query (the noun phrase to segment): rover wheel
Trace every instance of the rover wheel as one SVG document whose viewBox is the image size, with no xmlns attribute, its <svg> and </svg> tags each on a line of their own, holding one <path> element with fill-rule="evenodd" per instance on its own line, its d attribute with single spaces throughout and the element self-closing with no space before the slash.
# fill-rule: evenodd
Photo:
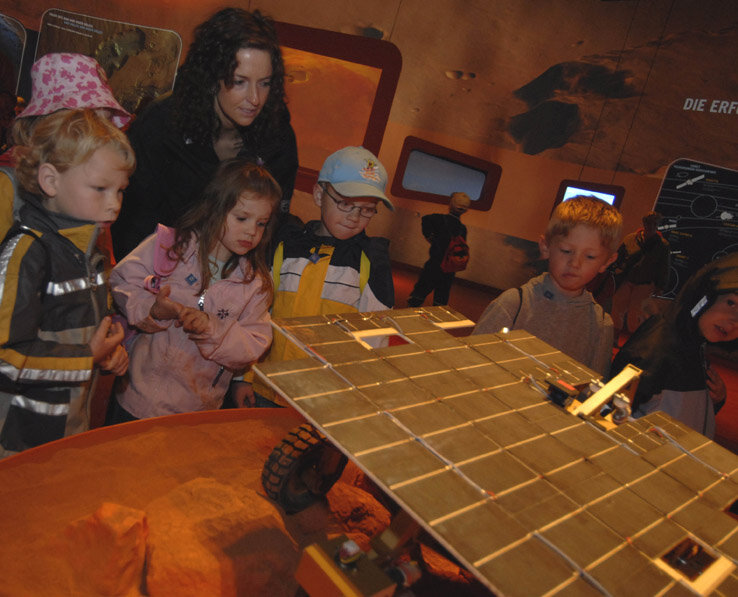
<svg viewBox="0 0 738 597">
<path fill-rule="evenodd" d="M 262 470 L 262 484 L 268 496 L 277 503 L 288 513 L 295 513 L 304 509 L 326 494 L 342 474 L 348 459 L 311 425 L 306 423 L 290 431 L 284 439 L 272 450 Z"/>
</svg>

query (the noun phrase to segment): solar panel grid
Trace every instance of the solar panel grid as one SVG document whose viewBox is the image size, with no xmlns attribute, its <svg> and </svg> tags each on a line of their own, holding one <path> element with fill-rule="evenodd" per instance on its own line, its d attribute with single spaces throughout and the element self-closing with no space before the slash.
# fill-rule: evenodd
<svg viewBox="0 0 738 597">
<path fill-rule="evenodd" d="M 491 553 L 498 553 L 526 539 L 527 535 L 526 529 L 513 517 L 497 504 L 491 501 L 479 502 L 476 507 L 468 509 L 459 513 L 455 516 L 435 523 L 434 527 L 437 532 L 447 540 L 458 546 L 459 550 L 466 559 L 476 565 L 482 564 Z M 486 532 L 482 529 L 494 529 L 493 533 Z"/>
<path fill-rule="evenodd" d="M 638 496 L 623 486 L 612 494 L 588 506 L 587 511 L 622 537 L 632 537 L 643 531 L 661 519 L 662 513 Z"/>
<path fill-rule="evenodd" d="M 540 533 L 551 545 L 570 559 L 580 568 L 584 569 L 593 564 L 619 547 L 624 540 L 596 518 L 585 510 L 580 510 L 542 531 Z"/>
<path fill-rule="evenodd" d="M 396 381 L 385 384 L 364 387 L 360 390 L 366 398 L 369 399 L 378 411 L 391 411 L 401 407 L 407 407 L 428 402 L 435 399 L 430 393 L 414 384 L 413 382 L 405 377 Z"/>
<path fill-rule="evenodd" d="M 388 362 L 377 359 L 372 360 L 334 365 L 333 370 L 341 377 L 357 388 L 360 388 L 377 384 L 377 379 L 381 379 L 387 382 L 396 381 L 404 378 L 405 376 Z"/>
<path fill-rule="evenodd" d="M 713 508 L 708 502 L 699 498 L 689 502 L 670 516 L 676 523 L 693 533 L 709 545 L 715 545 L 735 532 L 738 521 Z"/>
<path fill-rule="evenodd" d="M 423 439 L 430 447 L 444 459 L 457 465 L 472 461 L 499 450 L 499 445 L 474 426 L 471 421 L 461 426 L 449 429 L 444 429 L 438 432 L 425 435 Z"/>
<path fill-rule="evenodd" d="M 375 359 L 376 355 L 370 350 L 353 341 L 345 341 L 341 342 L 337 342 L 321 345 L 318 356 L 328 362 L 338 365 L 342 363 L 356 363 Z"/>
<path fill-rule="evenodd" d="M 738 558 L 738 534 L 734 533 L 719 543 L 718 545 L 720 552 L 725 554 L 734 561 Z M 734 570 L 733 575 L 738 576 Z"/>
<path fill-rule="evenodd" d="M 549 473 L 546 477 L 551 483 L 581 507 L 584 507 L 618 490 L 620 485 L 617 481 L 602 471 L 588 460 L 580 460 L 569 466 Z"/>
<path fill-rule="evenodd" d="M 580 506 L 555 487 L 547 479 L 535 478 L 532 482 L 517 486 L 512 490 L 496 496 L 496 501 L 505 511 L 510 512 L 519 523 L 525 527 L 527 532 L 532 533 L 549 526 L 557 521 L 566 517 L 579 509 Z"/>
<path fill-rule="evenodd" d="M 452 470 L 445 469 L 437 474 L 394 489 L 395 494 L 423 518 L 433 524 L 453 513 L 457 513 L 484 502 L 486 498 L 477 488 L 467 482 Z"/>
<path fill-rule="evenodd" d="M 673 579 L 667 574 L 653 565 L 641 552 L 628 544 L 620 544 L 617 550 L 609 554 L 587 570 L 588 575 L 593 579 L 607 592 L 614 595 L 620 595 L 629 594 L 656 595 L 673 585 Z"/>
<path fill-rule="evenodd" d="M 584 424 L 580 419 L 573 417 L 562 410 L 549 408 L 550 416 L 543 418 L 538 418 L 534 419 L 537 426 L 547 433 L 554 433 L 561 430 L 566 429 Z M 534 406 L 529 408 L 518 410 L 522 415 L 527 418 L 535 416 L 540 411 L 539 407 Z"/>
<path fill-rule="evenodd" d="M 470 347 L 465 345 L 434 351 L 442 360 L 444 364 L 452 369 L 467 371 L 479 367 L 487 367 L 491 364 L 489 360 Z M 496 366 L 496 369 L 502 369 Z"/>
<path fill-rule="evenodd" d="M 480 389 L 473 381 L 456 371 L 440 371 L 442 372 L 419 376 L 412 377 L 411 380 L 417 385 L 432 394 L 436 399 L 440 399 L 466 393 Z"/>
<path fill-rule="evenodd" d="M 552 594 L 557 589 L 563 589 L 576 583 L 578 574 L 569 563 L 536 536 L 529 535 L 522 542 L 511 544 L 508 549 L 488 561 L 478 563 L 477 568 L 484 578 L 490 579 L 497 594 L 506 595 L 539 595 Z M 599 595 L 603 594 L 595 590 L 592 594 Z"/>
<path fill-rule="evenodd" d="M 732 452 L 713 442 L 705 442 L 704 444 L 691 450 L 692 454 L 702 462 L 720 471 L 724 471 L 728 474 L 738 472 L 735 456 Z"/>
<path fill-rule="evenodd" d="M 410 309 L 379 314 L 278 322 L 288 334 L 325 362 L 313 358 L 295 366 L 261 370 L 268 380 L 467 565 L 490 588 L 503 594 L 627 594 L 637 579 L 638 594 L 679 593 L 686 588 L 651 562 L 690 533 L 711 545 L 722 544 L 730 558 L 738 551 L 737 521 L 721 510 L 738 498 L 738 458 L 660 413 L 624 424 L 607 433 L 556 406 L 519 377 L 523 371 L 541 384 L 550 371 L 541 361 L 554 365 L 556 372 L 579 385 L 586 385 L 596 374 L 525 332 L 457 339 L 436 328 L 434 324 L 464 317 L 449 311 L 421 313 Z M 389 322 L 411 344 L 356 351 L 347 347 L 352 329 L 376 330 Z M 674 445 L 675 438 L 703 454 L 706 465 Z"/>
<path fill-rule="evenodd" d="M 715 507 L 722 511 L 727 509 L 732 505 L 735 500 L 735 496 L 738 495 L 738 485 L 733 481 L 726 477 L 721 477 L 718 482 L 713 485 L 707 490 L 700 495 Z"/>
<path fill-rule="evenodd" d="M 732 574 L 722 583 L 717 587 L 714 593 L 715 597 L 729 597 L 733 595 L 738 595 L 738 575 Z"/>
<path fill-rule="evenodd" d="M 494 391 L 475 391 L 456 395 L 442 399 L 440 401 L 448 405 L 462 416 L 470 421 L 496 415 L 508 411 L 511 407 L 501 400 Z"/>
<path fill-rule="evenodd" d="M 632 544 L 649 558 L 656 558 L 663 554 L 665 550 L 665 546 L 675 545 L 684 538 L 684 529 L 679 526 L 674 522 L 666 518 L 661 518 L 656 524 L 640 533 L 632 536 Z"/>
<path fill-rule="evenodd" d="M 336 422 L 324 425 L 323 430 L 329 434 L 336 442 L 357 459 L 363 455 L 377 450 L 381 450 L 399 443 L 409 441 L 406 432 L 398 426 L 391 423 L 384 414 L 379 413 L 374 415 L 352 420 L 345 422 Z M 303 411 L 310 418 L 309 413 Z"/>
<path fill-rule="evenodd" d="M 590 457 L 589 460 L 607 474 L 622 484 L 630 483 L 651 473 L 655 470 L 653 466 L 638 456 L 628 448 L 622 445 L 616 445 L 615 447 Z"/>
<path fill-rule="evenodd" d="M 335 423 L 367 416 L 377 413 L 376 405 L 369 401 L 363 393 L 355 389 L 344 391 L 334 392 L 324 395 L 299 399 L 300 408 L 310 413 L 315 420 L 327 421 Z"/>
<path fill-rule="evenodd" d="M 406 377 L 415 377 L 432 374 L 443 371 L 449 371 L 451 367 L 448 367 L 439 359 L 430 354 L 424 353 L 411 354 L 385 357 L 386 362 L 390 364 Z"/>
</svg>

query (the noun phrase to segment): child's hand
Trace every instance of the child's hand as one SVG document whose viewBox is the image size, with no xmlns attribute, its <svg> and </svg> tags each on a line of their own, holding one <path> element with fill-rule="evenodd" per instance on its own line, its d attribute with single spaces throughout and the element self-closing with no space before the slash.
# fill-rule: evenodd
<svg viewBox="0 0 738 597">
<path fill-rule="evenodd" d="M 182 327 L 185 332 L 196 335 L 202 334 L 207 331 L 209 324 L 209 318 L 208 314 L 197 309 L 187 307 L 183 307 L 180 313 L 178 321 L 175 325 Z"/>
<path fill-rule="evenodd" d="M 142 332 L 151 334 L 160 332 L 166 330 L 167 328 L 157 324 L 153 317 L 149 315 L 146 319 L 138 323 L 136 327 Z"/>
<path fill-rule="evenodd" d="M 122 345 L 118 344 L 111 354 L 107 358 L 100 362 L 100 368 L 117 376 L 123 375 L 127 370 L 129 363 L 129 359 L 127 351 Z"/>
<path fill-rule="evenodd" d="M 168 284 L 162 287 L 156 295 L 156 299 L 150 310 L 150 314 L 154 319 L 165 320 L 177 319 L 183 308 L 181 304 L 170 299 L 171 288 Z"/>
<path fill-rule="evenodd" d="M 231 386 L 231 394 L 235 403 L 238 408 L 251 407 L 255 406 L 255 395 L 252 384 L 244 381 L 234 381 Z"/>
<path fill-rule="evenodd" d="M 98 326 L 88 344 L 91 350 L 94 364 L 98 365 L 110 356 L 124 339 L 124 331 L 121 323 L 113 323 L 111 316 L 106 316 Z"/>
<path fill-rule="evenodd" d="M 707 369 L 707 387 L 711 398 L 714 404 L 719 404 L 725 401 L 727 394 L 726 386 L 724 381 L 715 369 L 711 365 Z"/>
</svg>

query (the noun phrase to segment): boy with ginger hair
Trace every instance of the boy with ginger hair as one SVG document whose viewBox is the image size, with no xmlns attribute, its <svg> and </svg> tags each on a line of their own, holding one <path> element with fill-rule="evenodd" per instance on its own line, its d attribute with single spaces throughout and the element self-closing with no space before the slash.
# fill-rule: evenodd
<svg viewBox="0 0 738 597">
<path fill-rule="evenodd" d="M 530 280 L 520 288 L 508 289 L 488 305 L 472 333 L 493 333 L 505 328 L 526 330 L 597 372 L 607 375 L 611 358 L 614 331 L 612 319 L 584 288 L 597 274 L 602 272 L 616 259 L 622 228 L 622 217 L 616 209 L 604 201 L 588 196 L 577 196 L 559 204 L 554 211 L 544 234 L 539 241 L 541 256 L 548 260 L 548 271 Z"/>
</svg>

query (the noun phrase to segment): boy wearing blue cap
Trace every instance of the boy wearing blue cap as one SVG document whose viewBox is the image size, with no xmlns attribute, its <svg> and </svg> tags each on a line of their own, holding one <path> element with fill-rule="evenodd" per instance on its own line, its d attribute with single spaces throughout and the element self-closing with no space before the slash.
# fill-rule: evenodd
<svg viewBox="0 0 738 597">
<path fill-rule="evenodd" d="M 329 156 L 325 161 L 313 190 L 314 203 L 320 208 L 321 218 L 304 224 L 286 224 L 277 232 L 272 270 L 274 286 L 273 318 L 297 317 L 350 312 L 364 312 L 391 309 L 394 304 L 394 291 L 387 239 L 367 236 L 364 231 L 377 210 L 380 202 L 393 212 L 395 208 L 385 194 L 387 175 L 385 168 L 371 152 L 362 147 L 346 147 Z M 303 353 L 290 345 L 281 334 L 276 334 L 267 361 L 278 361 L 304 357 Z M 253 405 L 253 397 L 249 391 L 244 398 Z M 258 387 L 257 392 L 268 394 L 266 388 Z M 243 394 L 236 390 L 236 401 Z"/>
</svg>

